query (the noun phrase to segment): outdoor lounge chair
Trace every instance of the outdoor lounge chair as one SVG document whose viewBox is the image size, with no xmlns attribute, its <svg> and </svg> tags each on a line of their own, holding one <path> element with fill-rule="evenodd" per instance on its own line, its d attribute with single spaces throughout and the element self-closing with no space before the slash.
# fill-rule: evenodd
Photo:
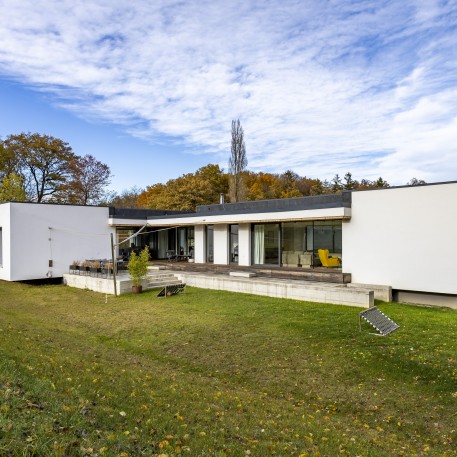
<svg viewBox="0 0 457 457">
<path fill-rule="evenodd" d="M 340 261 L 339 257 L 335 257 L 329 256 L 329 250 L 327 249 L 318 249 L 318 252 L 319 258 L 322 264 L 322 266 L 327 267 L 339 267 L 340 265 Z"/>
<path fill-rule="evenodd" d="M 176 262 L 177 260 L 177 255 L 175 250 L 167 250 L 166 253 L 167 258 L 169 262 Z"/>
</svg>

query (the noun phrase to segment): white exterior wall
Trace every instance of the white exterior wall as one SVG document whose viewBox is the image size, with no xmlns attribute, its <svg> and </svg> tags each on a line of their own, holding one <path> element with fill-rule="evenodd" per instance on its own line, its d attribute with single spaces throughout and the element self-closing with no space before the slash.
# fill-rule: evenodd
<svg viewBox="0 0 457 457">
<path fill-rule="evenodd" d="M 457 294 L 457 231 L 457 183 L 424 186 L 356 192 L 352 192 L 352 219 L 343 225 L 343 271 L 352 274 L 352 282 L 359 283 L 388 285 L 395 289 L 436 293 Z"/>
<path fill-rule="evenodd" d="M 213 225 L 214 241 L 214 264 L 225 265 L 229 264 L 229 245 L 228 224 L 223 224 L 219 225 Z"/>
<path fill-rule="evenodd" d="M 5 280 L 10 280 L 10 273 L 11 267 L 10 263 L 11 251 L 10 239 L 11 235 L 10 224 L 10 203 L 0 204 L 0 224 L 1 230 L 1 245 L 0 266 L 0 279 Z"/>
<path fill-rule="evenodd" d="M 60 277 L 67 272 L 73 260 L 98 259 L 111 258 L 110 233 L 114 233 L 115 229 L 108 226 L 109 209 L 100 207 L 37 204 L 29 203 L 9 203 L 10 207 L 11 239 L 9 253 L 4 252 L 10 259 L 10 281 L 38 279 L 49 277 Z M 49 260 L 52 260 L 52 267 L 49 267 Z"/>
<path fill-rule="evenodd" d="M 239 256 L 239 266 L 251 266 L 251 224 L 239 224 L 238 231 L 238 236 L 239 250 L 238 248 Z"/>
<path fill-rule="evenodd" d="M 195 263 L 206 263 L 206 237 L 205 226 L 195 226 L 194 238 L 195 247 L 194 258 Z"/>
</svg>

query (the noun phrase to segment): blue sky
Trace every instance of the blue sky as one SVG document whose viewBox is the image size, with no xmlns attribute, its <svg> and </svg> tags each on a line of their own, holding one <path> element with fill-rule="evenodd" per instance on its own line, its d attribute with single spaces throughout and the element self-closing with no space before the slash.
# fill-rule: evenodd
<svg viewBox="0 0 457 457">
<path fill-rule="evenodd" d="M 118 191 L 135 185 L 142 187 L 193 171 L 210 162 L 227 168 L 230 146 L 230 121 L 239 117 L 244 127 L 249 170 L 280 172 L 290 169 L 300 174 L 325 179 L 350 170 L 355 178 L 384 178 L 392 184 L 404 184 L 414 176 L 430 182 L 457 180 L 457 0 L 350 1 L 346 0 L 220 1 L 138 1 L 99 0 L 81 3 L 68 0 L 0 1 L 0 136 L 27 131 L 51 134 L 67 141 L 78 155 L 91 154 L 110 166 L 113 173 L 112 188 Z"/>
</svg>

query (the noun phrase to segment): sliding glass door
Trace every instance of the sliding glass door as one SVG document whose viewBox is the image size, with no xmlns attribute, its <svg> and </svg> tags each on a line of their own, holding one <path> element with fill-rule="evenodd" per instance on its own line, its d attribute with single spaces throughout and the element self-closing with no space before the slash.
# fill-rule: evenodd
<svg viewBox="0 0 457 457">
<path fill-rule="evenodd" d="M 234 264 L 238 264 L 238 225 L 229 225 L 229 262 Z"/>
<path fill-rule="evenodd" d="M 253 224 L 252 235 L 252 254 L 253 264 L 260 265 L 266 264 L 267 265 L 279 265 L 280 232 L 279 228 L 279 224 L 273 224 Z"/>
<path fill-rule="evenodd" d="M 214 261 L 214 236 L 213 225 L 210 225 L 206 226 L 206 259 L 207 263 L 213 263 Z"/>
<path fill-rule="evenodd" d="M 300 267 L 309 268 L 320 264 L 317 254 L 318 249 L 328 249 L 331 254 L 337 254 L 341 259 L 342 249 L 342 222 L 338 220 L 328 221 L 303 221 L 278 223 L 252 224 L 251 241 L 252 248 L 251 257 L 253 265 L 282 265 L 292 267 Z"/>
<path fill-rule="evenodd" d="M 194 227 L 179 227 L 177 230 L 178 235 L 177 236 L 178 243 L 177 247 L 177 251 L 178 255 L 187 256 L 193 256 L 194 244 Z"/>
</svg>

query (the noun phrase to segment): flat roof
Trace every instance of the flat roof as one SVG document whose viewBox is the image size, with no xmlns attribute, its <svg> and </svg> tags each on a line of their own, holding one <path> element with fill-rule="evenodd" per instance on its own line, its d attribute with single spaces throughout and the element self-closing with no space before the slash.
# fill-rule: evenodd
<svg viewBox="0 0 457 457">
<path fill-rule="evenodd" d="M 268 213 L 283 212 L 337 208 L 351 208 L 351 192 L 345 191 L 338 194 L 330 194 L 289 198 L 265 200 L 249 201 L 233 203 L 215 204 L 198 206 L 195 213 L 175 214 L 169 217 L 170 219 L 226 215 Z M 154 215 L 147 218 L 148 220 L 161 219 L 168 219 L 167 216 Z"/>
</svg>

